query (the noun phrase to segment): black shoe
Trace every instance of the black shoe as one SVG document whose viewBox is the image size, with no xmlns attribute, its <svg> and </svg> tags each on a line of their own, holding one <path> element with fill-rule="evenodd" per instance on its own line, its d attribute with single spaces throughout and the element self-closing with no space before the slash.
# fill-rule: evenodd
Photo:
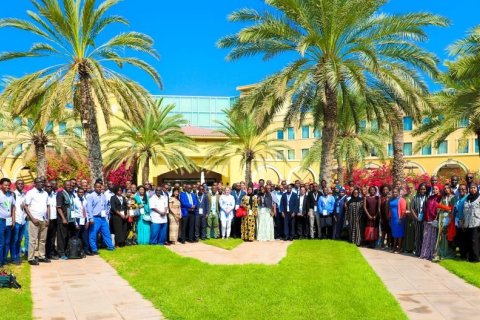
<svg viewBox="0 0 480 320">
<path fill-rule="evenodd" d="M 37 260 L 39 261 L 37 262 L 46 263 L 51 263 L 51 260 L 47 258 L 42 258 Z"/>
<path fill-rule="evenodd" d="M 185 241 L 180 241 L 181 244 L 185 244 Z"/>
<path fill-rule="evenodd" d="M 21 261 L 19 260 L 11 262 L 14 263 L 12 264 L 19 266 L 17 265 L 21 265 Z"/>
<path fill-rule="evenodd" d="M 49 256 L 50 260 L 59 260 L 59 257 L 55 255 L 50 257 Z"/>
<path fill-rule="evenodd" d="M 36 260 L 29 260 L 28 263 L 33 266 L 35 265 L 39 265 L 39 262 Z"/>
<path fill-rule="evenodd" d="M 93 253 L 89 251 L 87 251 L 86 250 L 85 255 L 89 256 L 93 256 Z"/>
<path fill-rule="evenodd" d="M 100 254 L 97 252 L 93 252 L 91 253 L 93 256 L 98 255 Z"/>
</svg>

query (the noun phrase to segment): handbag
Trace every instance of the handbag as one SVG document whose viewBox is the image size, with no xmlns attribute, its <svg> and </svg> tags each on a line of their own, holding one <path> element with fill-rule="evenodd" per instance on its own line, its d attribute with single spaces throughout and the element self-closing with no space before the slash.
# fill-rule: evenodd
<svg viewBox="0 0 480 320">
<path fill-rule="evenodd" d="M 379 230 L 377 227 L 367 226 L 365 229 L 365 240 L 368 241 L 374 241 L 378 240 L 379 236 Z"/>
<path fill-rule="evenodd" d="M 245 208 L 241 207 L 240 207 L 236 210 L 235 214 L 236 218 L 242 218 L 246 216 L 247 214 L 247 212 Z"/>
<path fill-rule="evenodd" d="M 152 220 L 150 215 L 148 214 L 143 214 L 142 217 L 143 221 L 147 222 L 151 222 Z"/>
</svg>

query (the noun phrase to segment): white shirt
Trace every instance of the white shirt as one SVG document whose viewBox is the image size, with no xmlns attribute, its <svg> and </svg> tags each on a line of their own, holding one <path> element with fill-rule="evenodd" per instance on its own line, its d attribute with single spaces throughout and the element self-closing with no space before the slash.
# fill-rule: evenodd
<svg viewBox="0 0 480 320">
<path fill-rule="evenodd" d="M 56 199 L 57 193 L 52 191 L 52 192 L 48 197 L 48 204 L 50 208 L 50 220 L 58 219 L 57 218 Z"/>
<path fill-rule="evenodd" d="M 162 194 L 159 198 L 155 193 L 150 199 L 150 208 L 152 209 L 156 209 L 162 213 L 166 213 L 168 206 L 168 197 L 163 195 Z M 163 223 L 167 223 L 167 214 L 161 215 L 157 212 L 153 210 L 151 210 L 150 214 L 152 221 L 152 223 L 162 224 Z"/>
<path fill-rule="evenodd" d="M 299 213 L 302 214 L 303 212 L 303 206 L 305 195 L 300 195 L 299 198 Z"/>
<path fill-rule="evenodd" d="M 33 218 L 43 221 L 45 221 L 47 216 L 47 212 L 48 196 L 47 192 L 43 190 L 39 191 L 36 187 L 27 192 L 25 200 L 25 205 L 28 207 Z"/>
<path fill-rule="evenodd" d="M 83 197 L 83 201 L 80 200 L 80 197 L 76 196 L 74 200 L 75 202 L 75 212 L 72 213 L 73 217 L 76 218 L 85 218 L 84 216 L 84 212 L 86 216 L 86 211 L 87 201 L 85 196 Z"/>
<path fill-rule="evenodd" d="M 14 192 L 16 196 L 15 205 L 15 222 L 21 225 L 25 224 L 26 220 L 26 215 L 25 211 L 20 207 L 24 204 L 26 195 L 24 191 L 20 192 L 16 189 Z"/>
<path fill-rule="evenodd" d="M 9 192 L 6 194 L 2 191 L 0 191 L 0 218 L 5 219 L 10 218 L 11 220 L 12 216 L 12 207 L 15 206 L 15 199 L 13 193 Z M 11 222 L 10 220 L 10 224 L 11 226 Z"/>
</svg>

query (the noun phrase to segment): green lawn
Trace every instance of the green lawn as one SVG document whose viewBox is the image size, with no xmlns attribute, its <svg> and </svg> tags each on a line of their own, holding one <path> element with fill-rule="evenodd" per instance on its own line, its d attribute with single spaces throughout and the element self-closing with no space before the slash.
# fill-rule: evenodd
<svg viewBox="0 0 480 320">
<path fill-rule="evenodd" d="M 140 246 L 128 247 L 112 252 L 102 252 L 101 256 L 117 269 L 122 276 L 146 298 L 152 301 L 156 307 L 160 309 L 168 319 L 406 319 L 405 315 L 396 301 L 361 255 L 355 246 L 343 242 L 323 241 L 296 241 L 288 248 L 288 256 L 276 266 L 257 265 L 226 266 L 206 264 L 194 259 L 181 257 L 163 247 Z"/>
<path fill-rule="evenodd" d="M 446 260 L 441 260 L 440 264 L 448 270 L 454 274 L 462 278 L 469 283 L 475 286 L 480 287 L 480 263 L 472 263 L 465 261 L 449 259 L 444 259 Z"/>
<path fill-rule="evenodd" d="M 32 319 L 32 299 L 30 287 L 30 265 L 24 261 L 21 266 L 8 265 L 6 268 L 7 271 L 12 271 L 16 277 L 18 282 L 22 285 L 21 289 L 14 289 L 0 288 L 0 319 L 11 320 L 9 319 L 22 320 Z"/>
<path fill-rule="evenodd" d="M 239 239 L 235 239 L 231 238 L 232 239 L 213 239 L 203 240 L 202 242 L 208 245 L 216 246 L 217 247 L 228 250 L 231 250 L 243 243 L 243 240 Z"/>
</svg>

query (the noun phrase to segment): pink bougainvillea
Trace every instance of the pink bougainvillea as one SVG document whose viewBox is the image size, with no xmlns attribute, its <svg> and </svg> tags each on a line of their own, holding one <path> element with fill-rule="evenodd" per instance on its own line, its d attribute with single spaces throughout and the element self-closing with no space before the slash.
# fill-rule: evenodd
<svg viewBox="0 0 480 320">
<path fill-rule="evenodd" d="M 132 171 L 133 171 L 131 167 L 127 168 L 126 163 L 124 162 L 116 169 L 108 171 L 105 175 L 106 177 L 106 181 L 112 181 L 114 185 L 123 186 L 125 186 L 126 182 L 132 180 Z"/>
</svg>

